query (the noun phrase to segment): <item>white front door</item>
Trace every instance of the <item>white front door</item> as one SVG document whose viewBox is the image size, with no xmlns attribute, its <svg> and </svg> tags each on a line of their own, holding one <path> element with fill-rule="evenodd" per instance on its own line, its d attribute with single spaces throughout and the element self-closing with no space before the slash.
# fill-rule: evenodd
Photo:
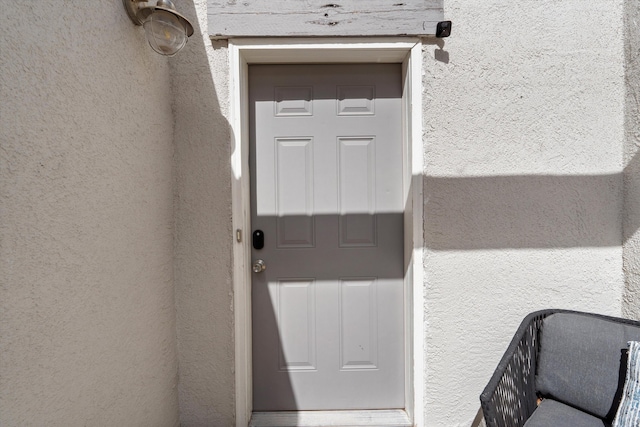
<svg viewBox="0 0 640 427">
<path fill-rule="evenodd" d="M 252 275 L 253 409 L 259 411 L 366 409 L 404 408 L 404 299 L 401 95 L 401 66 L 397 64 L 358 64 L 354 65 L 251 65 L 249 71 L 251 144 L 250 148 L 253 244 L 252 261 L 262 260 L 266 269 Z"/>
</svg>

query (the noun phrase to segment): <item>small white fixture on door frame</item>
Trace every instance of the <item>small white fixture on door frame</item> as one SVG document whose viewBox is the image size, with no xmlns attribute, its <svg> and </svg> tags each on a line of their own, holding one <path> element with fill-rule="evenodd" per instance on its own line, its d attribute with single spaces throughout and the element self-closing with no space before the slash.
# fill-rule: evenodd
<svg viewBox="0 0 640 427">
<path fill-rule="evenodd" d="M 232 192 L 233 224 L 238 240 L 234 246 L 233 261 L 234 312 L 235 332 L 236 427 L 246 427 L 252 415 L 251 331 L 250 206 L 249 151 L 248 68 L 250 64 L 323 63 L 401 63 L 403 74 L 403 147 L 404 158 L 403 191 L 406 202 L 404 235 L 405 247 L 405 362 L 405 411 L 415 427 L 424 425 L 422 409 L 424 400 L 424 386 L 423 345 L 424 341 L 423 310 L 423 218 L 422 175 L 423 171 L 422 114 L 422 42 L 416 38 L 371 38 L 354 39 L 229 39 L 230 95 L 230 121 L 232 129 L 232 148 L 231 163 L 233 175 Z"/>
</svg>

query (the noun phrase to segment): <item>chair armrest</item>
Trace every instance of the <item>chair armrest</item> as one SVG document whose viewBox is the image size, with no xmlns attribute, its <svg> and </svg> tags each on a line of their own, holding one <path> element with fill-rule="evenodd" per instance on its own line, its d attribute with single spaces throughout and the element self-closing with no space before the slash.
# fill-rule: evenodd
<svg viewBox="0 0 640 427">
<path fill-rule="evenodd" d="M 539 332 L 541 328 L 543 319 L 549 315 L 562 310 L 545 310 L 529 314 L 522 322 L 491 378 L 480 397 L 481 405 L 487 427 L 522 427 L 526 421 L 537 407 L 537 399 L 535 387 L 535 378 L 537 359 L 539 352 Z"/>
</svg>

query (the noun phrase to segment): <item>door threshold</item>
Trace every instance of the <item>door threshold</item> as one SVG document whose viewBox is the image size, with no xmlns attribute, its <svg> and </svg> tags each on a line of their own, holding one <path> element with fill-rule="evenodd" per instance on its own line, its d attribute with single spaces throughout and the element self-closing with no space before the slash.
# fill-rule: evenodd
<svg viewBox="0 0 640 427">
<path fill-rule="evenodd" d="M 249 423 L 249 427 L 358 427 L 362 426 L 375 427 L 412 427 L 413 425 L 407 414 L 404 410 L 353 410 L 349 411 L 297 411 L 275 412 L 253 412 L 251 419 Z"/>
</svg>

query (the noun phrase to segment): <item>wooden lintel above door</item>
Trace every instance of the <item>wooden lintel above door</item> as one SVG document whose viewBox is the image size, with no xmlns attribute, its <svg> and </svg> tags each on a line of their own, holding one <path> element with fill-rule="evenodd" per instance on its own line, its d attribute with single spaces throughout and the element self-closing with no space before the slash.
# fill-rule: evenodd
<svg viewBox="0 0 640 427">
<path fill-rule="evenodd" d="M 248 0 L 242 1 L 208 0 L 208 26 L 210 38 L 252 37 L 343 37 L 366 36 L 424 36 L 435 35 L 437 23 L 444 19 L 443 0 L 315 0 L 303 1 L 281 0 Z"/>
</svg>

